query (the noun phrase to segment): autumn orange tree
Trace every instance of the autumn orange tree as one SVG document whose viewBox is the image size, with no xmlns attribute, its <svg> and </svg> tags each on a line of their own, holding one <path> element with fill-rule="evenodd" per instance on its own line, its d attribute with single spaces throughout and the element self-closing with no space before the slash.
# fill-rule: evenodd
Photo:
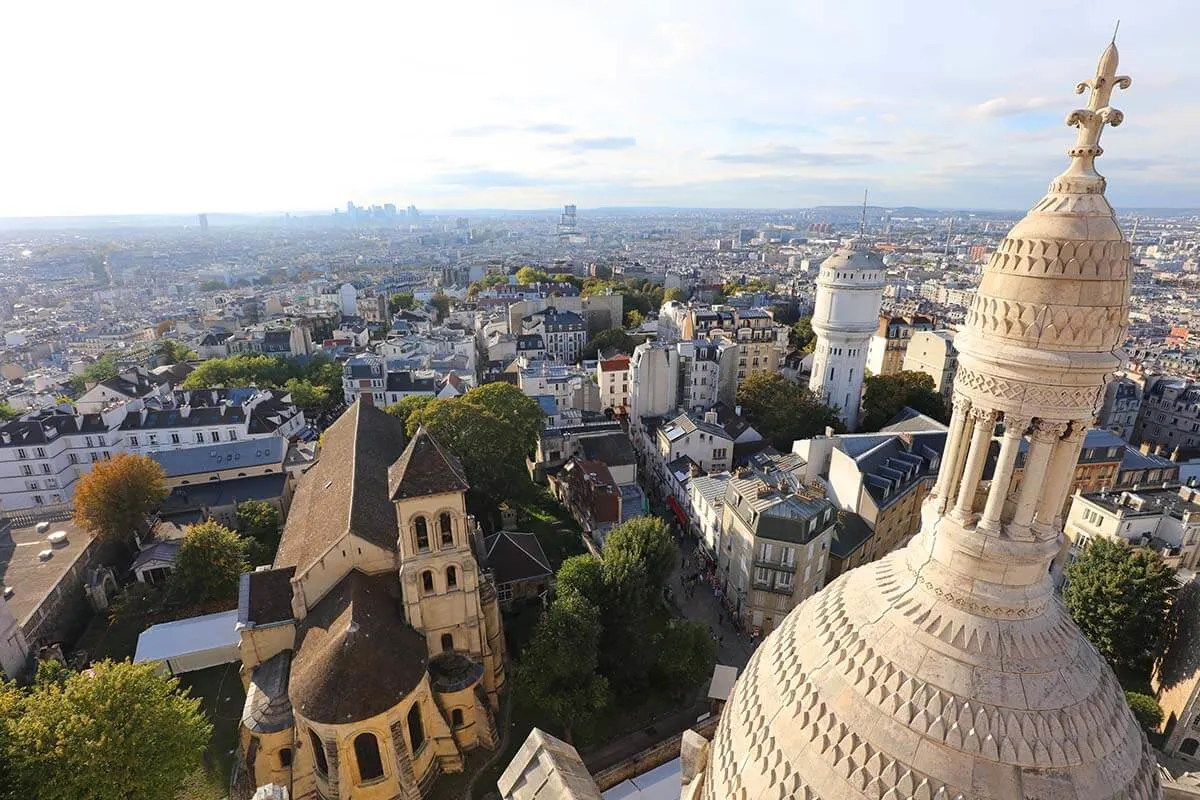
<svg viewBox="0 0 1200 800">
<path fill-rule="evenodd" d="M 108 461 L 97 462 L 89 473 L 80 479 L 74 495 L 74 524 L 90 531 L 99 537 L 112 540 L 126 540 L 143 526 L 149 513 L 159 505 L 168 493 L 165 483 L 165 475 L 160 465 L 148 456 L 131 454 L 120 454 Z"/>
</svg>

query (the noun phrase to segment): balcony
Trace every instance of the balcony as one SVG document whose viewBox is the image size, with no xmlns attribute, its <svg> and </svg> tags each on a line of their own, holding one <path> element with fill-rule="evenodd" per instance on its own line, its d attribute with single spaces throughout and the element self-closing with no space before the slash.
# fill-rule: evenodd
<svg viewBox="0 0 1200 800">
<path fill-rule="evenodd" d="M 766 559 L 756 556 L 753 561 L 754 567 L 761 567 L 783 572 L 795 573 L 797 569 L 795 561 L 791 563 L 785 563 L 776 559 Z"/>
</svg>

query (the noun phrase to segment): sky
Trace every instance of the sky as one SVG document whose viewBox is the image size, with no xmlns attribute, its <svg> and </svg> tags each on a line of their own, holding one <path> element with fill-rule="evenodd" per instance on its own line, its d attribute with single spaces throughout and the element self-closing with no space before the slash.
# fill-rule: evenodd
<svg viewBox="0 0 1200 800">
<path fill-rule="evenodd" d="M 1086 100 L 1073 94 L 1075 83 L 1090 77 L 1119 17 L 1121 69 L 1134 83 L 1112 99 L 1126 123 L 1104 133 L 1098 169 L 1109 178 L 1109 199 L 1118 207 L 1200 207 L 1199 60 L 1194 56 L 1200 6 L 1195 0 L 951 2 L 947 0 L 760 0 L 448 1 L 335 2 L 216 0 L 202 2 L 5 2 L 0 12 L 5 118 L 0 127 L 0 216 L 283 211 L 390 202 L 422 208 L 549 208 L 572 202 L 581 206 L 797 207 L 860 202 L 865 188 L 876 205 L 1027 209 L 1064 167 L 1074 135 L 1063 118 Z"/>
</svg>

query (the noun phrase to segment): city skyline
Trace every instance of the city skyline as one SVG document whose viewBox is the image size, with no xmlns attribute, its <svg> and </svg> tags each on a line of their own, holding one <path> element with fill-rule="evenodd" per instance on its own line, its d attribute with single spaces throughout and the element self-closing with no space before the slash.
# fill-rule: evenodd
<svg viewBox="0 0 1200 800">
<path fill-rule="evenodd" d="M 1073 98 L 1060 75 L 1090 74 L 1095 43 L 1109 38 L 1122 5 L 1104 1 L 1088 7 L 1086 17 L 1068 3 L 1011 3 L 1003 16 L 928 2 L 878 9 L 866 3 L 816 2 L 793 8 L 768 3 L 609 5 L 601 13 L 539 3 L 512 10 L 474 4 L 453 9 L 216 4 L 203 16 L 154 5 L 9 10 L 10 29 L 21 30 L 0 61 L 19 80 L 8 91 L 14 122 L 0 134 L 0 151 L 8 155 L 0 201 L 2 217 L 286 211 L 386 202 L 432 208 L 549 209 L 568 201 L 591 207 L 791 208 L 852 202 L 867 185 L 874 205 L 1021 210 L 1044 189 L 1045 174 L 1066 166 L 1071 137 L 1060 112 Z M 1117 207 L 1193 207 L 1200 161 L 1187 142 L 1197 111 L 1168 101 L 1195 76 L 1188 33 L 1200 10 L 1168 2 L 1124 21 L 1119 39 L 1127 61 L 1146 77 L 1122 107 L 1131 117 L 1100 170 L 1114 180 L 1113 204 Z"/>
</svg>

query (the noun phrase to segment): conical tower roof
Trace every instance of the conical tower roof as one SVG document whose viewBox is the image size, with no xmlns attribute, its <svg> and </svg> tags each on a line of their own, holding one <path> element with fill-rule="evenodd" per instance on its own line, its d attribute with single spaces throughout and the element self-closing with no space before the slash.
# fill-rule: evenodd
<svg viewBox="0 0 1200 800">
<path fill-rule="evenodd" d="M 1070 166 L 1009 236 L 990 263 L 959 344 L 963 369 L 955 383 L 955 408 L 935 490 L 922 508 L 922 530 L 909 546 L 849 572 L 796 608 L 756 651 L 726 704 L 702 774 L 685 788 L 686 800 L 801 798 L 806 800 L 1054 798 L 1058 800 L 1146 800 L 1162 797 L 1155 760 L 1110 668 L 1074 625 L 1053 593 L 1048 567 L 1060 548 L 1062 504 L 1079 449 L 1109 373 L 1119 362 L 1128 302 L 1128 249 L 1104 196 L 1104 179 L 1093 169 L 1101 128 L 1121 119 L 1107 104 L 1113 88 L 1130 82 L 1116 74 L 1117 51 L 1108 47 L 1094 79 L 1077 87 L 1091 90 L 1088 106 L 1067 117 L 1080 130 Z M 990 486 L 981 480 L 996 425 L 1002 416 L 1006 429 Z M 1010 493 L 1017 452 L 1026 452 L 1024 481 Z"/>
</svg>

